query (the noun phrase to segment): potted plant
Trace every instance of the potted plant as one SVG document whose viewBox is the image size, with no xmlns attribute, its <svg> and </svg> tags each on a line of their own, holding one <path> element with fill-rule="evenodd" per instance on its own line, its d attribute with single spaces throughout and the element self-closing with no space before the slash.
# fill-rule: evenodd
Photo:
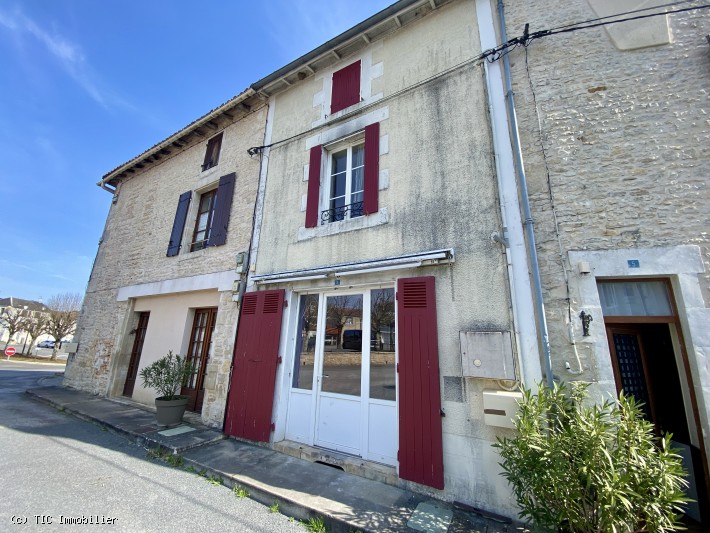
<svg viewBox="0 0 710 533">
<path fill-rule="evenodd" d="M 143 381 L 143 387 L 156 389 L 160 394 L 155 400 L 157 420 L 158 424 L 166 426 L 178 425 L 181 421 L 190 397 L 179 394 L 180 390 L 187 382 L 190 377 L 194 372 L 188 359 L 170 351 L 166 355 L 140 371 L 140 375 Z"/>
</svg>

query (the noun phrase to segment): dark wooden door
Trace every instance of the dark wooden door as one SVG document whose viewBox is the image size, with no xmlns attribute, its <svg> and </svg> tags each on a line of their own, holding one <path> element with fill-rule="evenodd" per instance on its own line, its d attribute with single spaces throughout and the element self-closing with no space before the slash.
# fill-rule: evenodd
<svg viewBox="0 0 710 533">
<path fill-rule="evenodd" d="M 187 357 L 190 362 L 193 372 L 186 386 L 182 388 L 181 394 L 189 397 L 187 409 L 192 411 L 201 412 L 204 396 L 204 379 L 212 341 L 212 334 L 214 330 L 217 308 L 196 309 L 188 349 Z"/>
<path fill-rule="evenodd" d="M 138 366 L 140 359 L 145 337 L 150 313 L 148 312 L 141 312 L 139 316 L 138 324 L 135 331 L 135 335 L 125 382 L 124 384 L 123 395 L 130 397 L 132 396 L 137 375 Z"/>
<path fill-rule="evenodd" d="M 647 419 L 655 424 L 656 420 L 652 387 L 649 377 L 649 367 L 643 343 L 641 329 L 631 326 L 607 326 L 607 334 L 610 341 L 610 347 L 612 354 L 612 359 L 617 389 L 617 393 L 622 391 L 627 395 L 632 395 L 639 402 L 643 403 L 642 407 Z"/>
</svg>

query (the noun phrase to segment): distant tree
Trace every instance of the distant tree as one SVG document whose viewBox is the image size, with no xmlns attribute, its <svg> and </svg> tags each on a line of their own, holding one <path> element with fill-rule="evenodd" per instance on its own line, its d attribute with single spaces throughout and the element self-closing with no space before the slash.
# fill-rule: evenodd
<svg viewBox="0 0 710 533">
<path fill-rule="evenodd" d="M 24 329 L 28 335 L 30 340 L 29 345 L 31 354 L 36 339 L 42 334 L 47 332 L 48 324 L 48 317 L 45 312 L 35 311 L 28 316 Z"/>
<path fill-rule="evenodd" d="M 55 359 L 62 339 L 66 336 L 74 332 L 81 308 L 82 300 L 82 295 L 78 293 L 63 293 L 52 296 L 47 302 L 48 314 L 48 321 L 46 333 L 55 339 L 55 345 L 51 359 Z"/>
<path fill-rule="evenodd" d="M 17 333 L 21 331 L 25 331 L 26 325 L 27 315 L 24 310 L 23 310 L 8 306 L 3 309 L 2 313 L 0 313 L 0 323 L 5 327 L 9 334 L 9 336 L 5 346 L 6 349 L 13 337 Z"/>
<path fill-rule="evenodd" d="M 327 327 L 330 329 L 335 329 L 337 333 L 336 349 L 341 348 L 342 332 L 346 323 L 347 319 L 352 317 L 361 316 L 361 300 L 355 297 L 349 296 L 336 296 L 328 299 L 327 316 Z"/>
</svg>

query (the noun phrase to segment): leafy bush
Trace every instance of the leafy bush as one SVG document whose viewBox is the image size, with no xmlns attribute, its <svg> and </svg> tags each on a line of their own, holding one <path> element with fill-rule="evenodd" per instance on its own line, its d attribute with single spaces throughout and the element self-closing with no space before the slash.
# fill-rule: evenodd
<svg viewBox="0 0 710 533">
<path fill-rule="evenodd" d="M 631 397 L 621 394 L 617 403 L 608 402 L 590 407 L 582 405 L 587 395 L 586 386 L 578 385 L 568 390 L 563 384 L 552 389 L 541 386 L 537 395 L 525 389 L 516 422 L 517 437 L 498 439 L 503 475 L 511 485 L 520 508 L 520 516 L 540 526 L 575 532 L 660 532 L 675 529 L 686 501 L 682 489 L 687 483 L 679 455 L 670 448 L 670 434 L 657 439 L 652 424 L 644 419 L 640 405 Z"/>
<path fill-rule="evenodd" d="M 143 386 L 156 389 L 160 395 L 157 399 L 166 400 L 174 400 L 180 398 L 179 393 L 181 387 L 185 385 L 190 377 L 194 372 L 188 359 L 169 351 L 167 355 L 159 359 L 150 365 L 144 368 L 140 371 L 140 375 L 143 381 Z"/>
</svg>

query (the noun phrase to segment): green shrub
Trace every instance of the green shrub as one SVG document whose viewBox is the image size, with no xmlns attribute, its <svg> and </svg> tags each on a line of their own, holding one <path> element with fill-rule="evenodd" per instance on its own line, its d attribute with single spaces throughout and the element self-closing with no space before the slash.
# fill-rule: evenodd
<svg viewBox="0 0 710 533">
<path fill-rule="evenodd" d="M 150 365 L 144 368 L 140 371 L 140 375 L 143 381 L 143 386 L 156 389 L 160 395 L 158 398 L 162 400 L 173 400 L 179 398 L 179 394 L 181 387 L 185 385 L 190 377 L 194 372 L 189 360 L 169 351 L 167 355 L 159 359 Z"/>
<path fill-rule="evenodd" d="M 563 385 L 551 389 L 541 386 L 537 394 L 524 390 L 516 423 L 517 437 L 498 439 L 503 475 L 511 485 L 520 509 L 520 516 L 539 526 L 574 532 L 660 532 L 674 529 L 678 524 L 686 499 L 682 490 L 687 484 L 679 455 L 670 448 L 670 434 L 657 439 L 651 423 L 645 420 L 639 404 L 633 398 L 622 394 L 617 403 L 607 402 L 589 407 L 583 404 L 587 395 L 586 386 L 578 385 L 569 390 Z"/>
</svg>

